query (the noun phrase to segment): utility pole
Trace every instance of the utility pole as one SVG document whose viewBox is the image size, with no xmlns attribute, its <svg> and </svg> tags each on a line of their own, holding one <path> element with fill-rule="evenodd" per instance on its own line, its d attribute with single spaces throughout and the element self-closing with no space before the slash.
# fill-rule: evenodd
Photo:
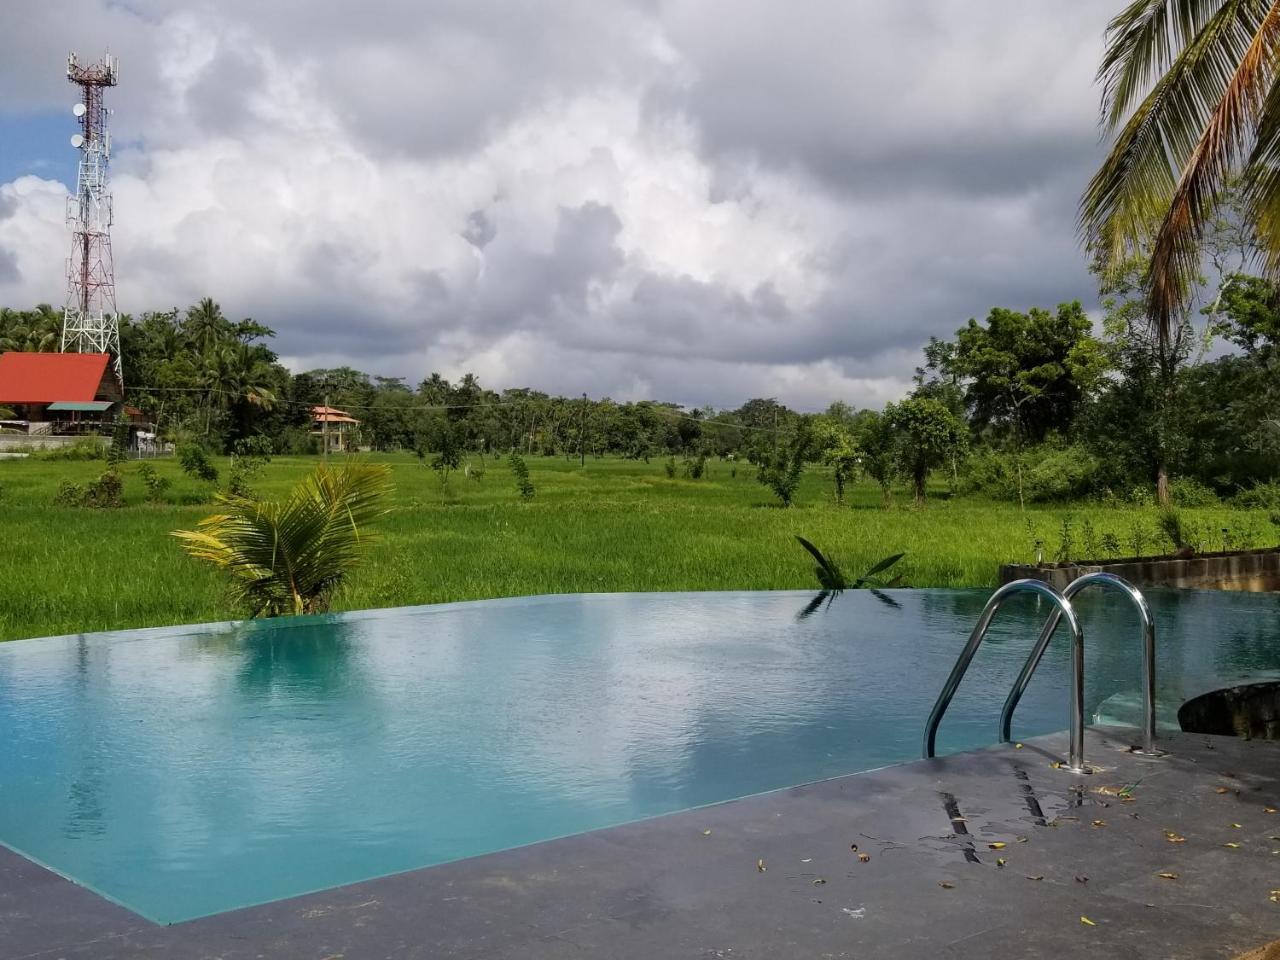
<svg viewBox="0 0 1280 960">
<path fill-rule="evenodd" d="M 588 401 L 587 395 L 584 391 L 582 398 L 583 401 L 580 422 L 580 465 L 585 469 L 585 442 L 586 436 L 585 432 L 587 407 Z"/>
<path fill-rule="evenodd" d="M 322 417 L 322 455 L 323 461 L 327 466 L 329 447 L 329 436 L 328 432 L 329 424 L 329 396 L 326 394 L 323 399 Z"/>
</svg>

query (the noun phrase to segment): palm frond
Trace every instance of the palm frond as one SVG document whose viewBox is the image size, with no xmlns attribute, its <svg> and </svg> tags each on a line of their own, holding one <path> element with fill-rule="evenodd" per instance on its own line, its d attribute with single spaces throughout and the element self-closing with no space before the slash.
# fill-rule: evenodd
<svg viewBox="0 0 1280 960">
<path fill-rule="evenodd" d="M 1167 335 L 1178 312 L 1185 307 L 1189 291 L 1200 268 L 1200 238 L 1227 178 L 1238 168 L 1256 134 L 1257 125 L 1275 77 L 1275 56 L 1280 37 L 1280 2 L 1269 4 L 1211 113 L 1183 171 L 1153 244 L 1149 272 L 1148 311 L 1160 334 Z"/>
<path fill-rule="evenodd" d="M 1138 101 L 1168 69 L 1176 57 L 1222 7 L 1222 0 L 1135 0 L 1111 20 L 1106 29 L 1105 53 L 1096 77 L 1102 86 L 1103 122 L 1107 129 L 1116 130 Z"/>
<path fill-rule="evenodd" d="M 1273 278 L 1280 274 L 1280 77 L 1273 81 L 1262 106 L 1254 148 L 1247 162 L 1242 182 L 1246 214 L 1253 225 L 1257 239 L 1266 259 L 1267 273 Z"/>
<path fill-rule="evenodd" d="M 815 572 L 820 584 L 825 590 L 840 591 L 847 588 L 847 583 L 842 571 L 813 544 L 797 534 L 796 539 L 814 558 L 818 565 Z"/>
<path fill-rule="evenodd" d="M 1219 0 L 1214 11 L 1194 35 L 1185 38 L 1180 30 L 1166 31 L 1148 42 L 1162 48 L 1179 38 L 1187 45 L 1173 57 L 1167 68 L 1119 131 L 1109 156 L 1088 184 L 1080 205 L 1080 229 L 1088 246 L 1102 256 L 1104 264 L 1114 265 L 1144 251 L 1178 186 L 1177 176 L 1193 153 L 1214 107 L 1221 99 L 1262 18 L 1255 13 L 1262 0 Z M 1142 63 L 1162 64 L 1165 54 L 1123 41 L 1127 33 L 1114 36 L 1103 63 L 1112 74 L 1120 68 L 1118 58 L 1125 48 L 1139 61 L 1135 78 L 1150 69 Z M 1132 99 L 1117 100 L 1117 90 L 1109 93 L 1112 104 L 1103 108 L 1108 114 Z M 1197 22 L 1190 16 L 1181 18 L 1187 23 Z"/>
<path fill-rule="evenodd" d="M 333 591 L 358 564 L 367 538 L 362 530 L 387 511 L 380 504 L 390 485 L 389 469 L 352 461 L 336 472 L 322 467 L 295 487 L 283 501 L 273 502 L 230 496 L 219 497 L 227 511 L 201 520 L 196 531 L 173 531 L 191 556 L 210 562 L 231 575 L 234 595 L 256 616 L 319 612 L 326 608 Z"/>
<path fill-rule="evenodd" d="M 902 559 L 906 553 L 900 553 L 883 558 L 866 571 L 855 582 L 855 586 L 859 587 L 869 583 L 872 577 L 890 568 Z"/>
</svg>

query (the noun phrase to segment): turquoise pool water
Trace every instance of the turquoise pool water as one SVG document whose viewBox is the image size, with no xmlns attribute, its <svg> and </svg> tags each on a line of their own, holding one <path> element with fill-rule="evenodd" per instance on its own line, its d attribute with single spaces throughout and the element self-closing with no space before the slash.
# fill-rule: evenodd
<svg viewBox="0 0 1280 960">
<path fill-rule="evenodd" d="M 158 922 L 170 922 L 918 757 L 923 721 L 989 591 L 894 591 L 887 602 L 865 592 L 847 593 L 805 620 L 796 620 L 808 593 L 752 593 L 592 595 L 493 601 L 243 625 L 212 625 L 0 643 L 0 841 Z M 1160 629 L 1160 687 L 1170 705 L 1229 680 L 1280 668 L 1277 596 L 1157 592 L 1150 597 Z M 947 751 L 991 744 L 1000 704 L 1046 612 L 1029 596 L 1008 604 L 941 726 L 940 748 Z M 1099 593 L 1079 599 L 1086 630 L 1089 709 L 1124 703 L 1139 686 L 1136 622 L 1117 597 Z M 1066 726 L 1067 645 L 1055 642 L 1020 707 L 1014 730 L 1025 737 Z"/>
</svg>

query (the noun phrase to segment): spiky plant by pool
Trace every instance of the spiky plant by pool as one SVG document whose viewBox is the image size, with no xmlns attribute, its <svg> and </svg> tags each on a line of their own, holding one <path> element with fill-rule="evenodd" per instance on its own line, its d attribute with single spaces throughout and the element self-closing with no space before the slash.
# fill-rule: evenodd
<svg viewBox="0 0 1280 960">
<path fill-rule="evenodd" d="M 218 498 L 228 511 L 202 519 L 197 530 L 172 531 L 190 555 L 209 562 L 231 575 L 233 595 L 257 617 L 326 612 L 334 592 L 359 563 L 370 535 L 363 529 L 387 512 L 382 503 L 391 485 L 387 466 L 350 462 L 337 471 L 322 466 L 300 483 L 280 502 L 224 494 Z"/>
</svg>

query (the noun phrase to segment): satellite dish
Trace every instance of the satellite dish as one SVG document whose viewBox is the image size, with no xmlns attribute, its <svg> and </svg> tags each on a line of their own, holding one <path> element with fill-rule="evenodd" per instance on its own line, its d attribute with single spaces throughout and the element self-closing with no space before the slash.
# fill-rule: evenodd
<svg viewBox="0 0 1280 960">
<path fill-rule="evenodd" d="M 77 103 L 73 106 L 72 111 L 73 115 L 78 118 L 84 116 L 87 111 L 85 104 L 81 103 Z"/>
<path fill-rule="evenodd" d="M 71 145 L 76 148 L 80 148 L 84 142 L 84 137 L 80 134 L 75 134 L 70 139 Z"/>
</svg>

